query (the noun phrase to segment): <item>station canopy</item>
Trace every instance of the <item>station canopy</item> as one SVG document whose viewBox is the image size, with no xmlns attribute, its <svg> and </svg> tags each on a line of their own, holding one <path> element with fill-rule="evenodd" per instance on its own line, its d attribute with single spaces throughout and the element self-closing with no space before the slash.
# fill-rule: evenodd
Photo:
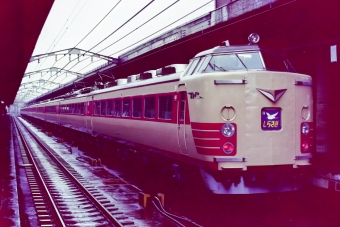
<svg viewBox="0 0 340 227">
<path fill-rule="evenodd" d="M 25 73 L 16 96 L 15 102 L 20 103 L 27 103 L 39 97 L 57 90 L 76 81 L 80 81 L 81 79 L 86 77 L 86 75 L 98 69 L 109 65 L 113 65 L 117 64 L 117 59 L 107 56 L 75 48 L 72 48 L 63 50 L 37 55 L 31 57 Z"/>
</svg>

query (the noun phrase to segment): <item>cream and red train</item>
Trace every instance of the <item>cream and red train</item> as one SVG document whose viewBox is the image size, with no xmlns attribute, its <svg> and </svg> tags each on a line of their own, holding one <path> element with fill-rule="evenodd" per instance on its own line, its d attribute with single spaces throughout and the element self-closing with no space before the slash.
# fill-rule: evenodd
<svg viewBox="0 0 340 227">
<path fill-rule="evenodd" d="M 246 194 L 296 190 L 301 187 L 303 175 L 308 168 L 313 148 L 313 116 L 312 81 L 310 76 L 295 73 L 289 62 L 284 57 L 261 49 L 256 45 L 244 46 L 220 46 L 197 54 L 188 65 L 171 65 L 155 71 L 150 71 L 118 80 L 118 85 L 63 99 L 36 104 L 21 109 L 21 114 L 28 115 L 94 135 L 104 135 L 129 145 L 136 149 L 165 156 L 179 162 L 197 166 L 207 187 L 215 194 Z"/>
</svg>

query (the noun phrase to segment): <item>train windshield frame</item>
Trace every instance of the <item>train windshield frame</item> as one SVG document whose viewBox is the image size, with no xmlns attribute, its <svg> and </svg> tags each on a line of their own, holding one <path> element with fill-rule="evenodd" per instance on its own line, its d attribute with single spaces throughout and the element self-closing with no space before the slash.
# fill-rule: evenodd
<svg viewBox="0 0 340 227">
<path fill-rule="evenodd" d="M 201 73 L 223 72 L 234 71 L 268 71 L 291 72 L 296 72 L 292 66 L 287 59 L 282 56 L 268 51 L 258 50 L 258 51 L 230 53 L 218 53 L 201 56 L 193 58 L 190 62 L 186 72 L 182 75 L 186 76 Z"/>
</svg>

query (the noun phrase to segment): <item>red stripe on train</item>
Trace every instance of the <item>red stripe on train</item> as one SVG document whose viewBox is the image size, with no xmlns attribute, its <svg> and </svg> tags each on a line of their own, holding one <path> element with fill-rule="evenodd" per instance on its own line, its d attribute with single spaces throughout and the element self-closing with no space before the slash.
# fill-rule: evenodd
<svg viewBox="0 0 340 227">
<path fill-rule="evenodd" d="M 200 147 L 196 147 L 198 153 L 204 155 L 211 155 L 220 156 L 224 156 L 226 155 L 219 146 L 218 149 L 212 148 L 206 148 Z"/>
<path fill-rule="evenodd" d="M 193 136 L 193 137 L 198 138 L 220 138 L 221 132 L 219 131 L 204 131 L 192 130 Z"/>
<path fill-rule="evenodd" d="M 225 123 L 205 123 L 191 122 L 191 125 L 192 129 L 205 130 L 220 130 L 222 126 Z"/>
<path fill-rule="evenodd" d="M 226 123 L 205 123 L 191 122 L 192 130 L 194 141 L 196 147 L 197 153 L 204 155 L 208 155 L 231 156 L 235 156 L 237 152 L 237 126 L 235 123 L 231 123 L 235 128 L 235 134 L 230 137 L 226 137 L 222 135 L 221 128 Z M 233 152 L 229 154 L 225 153 L 222 148 L 226 143 L 231 143 L 234 147 Z"/>
<path fill-rule="evenodd" d="M 213 140 L 197 139 L 195 137 L 194 141 L 196 146 L 209 147 L 218 147 L 220 150 L 220 145 L 221 143 L 219 137 L 217 140 Z"/>
</svg>

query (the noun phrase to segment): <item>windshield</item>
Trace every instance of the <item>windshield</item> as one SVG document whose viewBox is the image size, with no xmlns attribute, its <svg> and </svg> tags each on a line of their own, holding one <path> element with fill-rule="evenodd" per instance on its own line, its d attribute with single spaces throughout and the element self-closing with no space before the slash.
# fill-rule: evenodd
<svg viewBox="0 0 340 227">
<path fill-rule="evenodd" d="M 287 59 L 282 56 L 265 51 L 261 51 L 261 53 L 257 51 L 258 52 L 236 53 L 228 54 L 212 55 L 208 55 L 196 58 L 191 61 L 185 75 L 192 75 L 198 73 L 219 72 L 241 70 L 263 70 L 274 71 L 295 72 L 294 68 L 290 64 Z"/>
<path fill-rule="evenodd" d="M 288 61 L 288 60 L 279 55 L 274 54 L 270 52 L 265 51 L 261 51 L 262 56 L 264 60 L 266 70 L 271 71 L 275 71 L 292 72 L 296 72 L 295 70 Z"/>
<path fill-rule="evenodd" d="M 258 52 L 253 52 L 255 53 L 245 53 L 233 54 L 217 55 L 213 56 L 205 68 L 202 72 L 225 71 L 236 70 L 246 70 L 255 69 L 259 70 L 264 69 L 260 56 Z"/>
</svg>

